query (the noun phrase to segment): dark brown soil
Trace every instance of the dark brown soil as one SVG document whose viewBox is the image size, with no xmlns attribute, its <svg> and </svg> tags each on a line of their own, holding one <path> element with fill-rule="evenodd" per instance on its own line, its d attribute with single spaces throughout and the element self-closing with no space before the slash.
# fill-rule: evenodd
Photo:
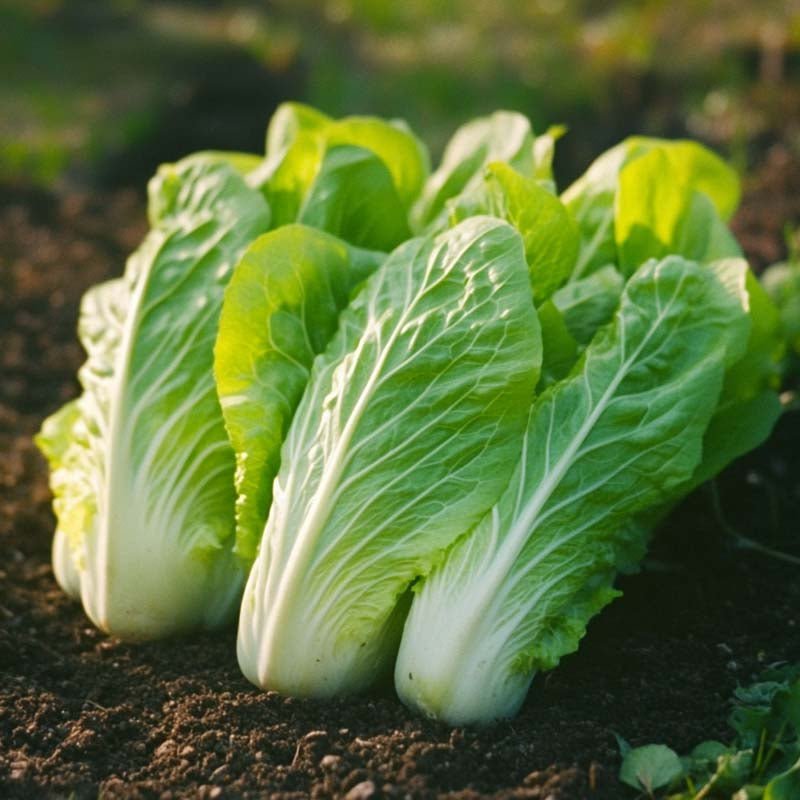
<svg viewBox="0 0 800 800">
<path fill-rule="evenodd" d="M 127 645 L 101 635 L 56 587 L 48 560 L 53 525 L 44 464 L 30 440 L 44 416 L 77 392 L 74 374 L 83 357 L 74 336 L 78 297 L 89 284 L 117 274 L 145 227 L 142 200 L 134 194 L 66 197 L 7 187 L 0 195 L 0 798 L 342 797 L 619 799 L 632 795 L 615 780 L 619 762 L 614 731 L 634 743 L 665 742 L 682 751 L 705 738 L 726 738 L 727 699 L 733 688 L 770 662 L 800 657 L 800 570 L 757 553 L 734 549 L 712 509 L 709 490 L 699 492 L 663 528 L 644 573 L 619 581 L 626 595 L 593 622 L 579 652 L 551 674 L 538 677 L 519 718 L 484 730 L 452 729 L 413 717 L 386 688 L 366 697 L 326 703 L 293 700 L 255 690 L 238 672 L 232 632 L 157 644 Z M 786 416 L 769 444 L 719 480 L 721 503 L 729 524 L 773 546 L 796 548 L 800 493 L 800 414 Z M 779 225 L 768 211 L 769 190 L 745 202 L 748 245 L 759 264 L 780 254 Z"/>
</svg>

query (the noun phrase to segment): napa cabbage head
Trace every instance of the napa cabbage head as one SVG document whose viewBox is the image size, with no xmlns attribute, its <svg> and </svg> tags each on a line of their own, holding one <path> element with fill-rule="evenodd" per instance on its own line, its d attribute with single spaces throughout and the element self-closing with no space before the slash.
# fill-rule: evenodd
<svg viewBox="0 0 800 800">
<path fill-rule="evenodd" d="M 224 624 L 235 614 L 244 576 L 243 563 L 234 555 L 234 455 L 226 434 L 212 373 L 213 348 L 224 288 L 246 245 L 270 226 L 269 208 L 260 193 L 250 187 L 227 155 L 201 154 L 161 168 L 150 186 L 150 214 L 154 227 L 128 262 L 124 276 L 90 289 L 82 300 L 78 333 L 88 357 L 79 374 L 83 394 L 45 421 L 37 442 L 49 460 L 58 526 L 54 544 L 54 569 L 59 581 L 70 594 L 79 594 L 88 615 L 99 628 L 125 638 L 142 639 Z"/>
<path fill-rule="evenodd" d="M 393 657 L 409 586 L 433 567 L 448 546 L 478 520 L 503 489 L 522 443 L 522 431 L 541 363 L 540 332 L 531 297 L 522 238 L 508 223 L 482 216 L 469 219 L 441 235 L 412 239 L 396 249 L 369 279 L 339 319 L 338 330 L 323 353 L 314 360 L 309 380 L 283 445 L 270 511 L 244 596 L 239 620 L 238 657 L 243 673 L 257 685 L 295 695 L 324 697 L 365 689 L 388 667 Z"/>
<path fill-rule="evenodd" d="M 554 667 L 563 655 L 575 650 L 589 620 L 619 593 L 612 587 L 616 571 L 642 558 L 648 530 L 628 523 L 644 510 L 670 502 L 692 476 L 702 457 L 703 438 L 721 392 L 725 371 L 745 350 L 749 329 L 744 261 L 728 261 L 711 267 L 670 257 L 643 265 L 628 282 L 614 320 L 597 333 L 571 373 L 538 396 L 531 407 L 521 455 L 503 495 L 472 530 L 456 542 L 427 578 L 416 585 L 395 668 L 395 682 L 402 701 L 414 709 L 452 724 L 485 723 L 517 712 L 536 672 Z"/>
</svg>

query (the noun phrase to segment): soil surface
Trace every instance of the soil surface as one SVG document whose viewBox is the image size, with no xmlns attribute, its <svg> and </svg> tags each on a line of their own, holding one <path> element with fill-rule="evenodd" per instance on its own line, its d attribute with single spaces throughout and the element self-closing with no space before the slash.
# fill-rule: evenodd
<svg viewBox="0 0 800 800">
<path fill-rule="evenodd" d="M 146 228 L 142 198 L 131 192 L 60 197 L 19 187 L 0 191 L 0 798 L 241 798 L 532 798 L 609 800 L 635 796 L 616 781 L 619 759 L 614 731 L 636 745 L 662 741 L 683 753 L 704 738 L 725 738 L 730 691 L 771 662 L 800 659 L 800 584 L 798 568 L 732 544 L 730 526 L 767 545 L 797 552 L 797 520 L 800 513 L 800 413 L 787 413 L 769 443 L 716 481 L 717 505 L 708 486 L 687 501 L 661 529 L 642 573 L 619 580 L 624 596 L 592 622 L 579 652 L 564 659 L 558 670 L 537 677 L 519 717 L 483 730 L 454 729 L 417 718 L 405 710 L 387 686 L 365 697 L 325 703 L 294 700 L 254 689 L 238 672 L 233 631 L 156 644 L 128 645 L 100 634 L 56 586 L 48 560 L 54 526 L 44 462 L 31 441 L 43 417 L 78 392 L 74 373 L 84 357 L 74 335 L 79 295 L 92 283 L 117 275 Z M 735 227 L 758 265 L 782 257 L 782 221 L 799 215 L 800 169 L 789 169 L 780 153 L 770 155 L 753 182 Z"/>
</svg>

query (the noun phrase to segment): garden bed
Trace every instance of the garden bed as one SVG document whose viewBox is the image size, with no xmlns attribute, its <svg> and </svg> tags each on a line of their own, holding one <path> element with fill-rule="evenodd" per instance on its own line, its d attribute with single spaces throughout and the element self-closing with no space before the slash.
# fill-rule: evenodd
<svg viewBox="0 0 800 800">
<path fill-rule="evenodd" d="M 365 697 L 323 703 L 290 699 L 252 688 L 237 669 L 234 631 L 156 644 L 128 645 L 100 634 L 56 586 L 48 558 L 54 524 L 44 462 L 30 440 L 44 416 L 78 391 L 74 373 L 84 357 L 74 335 L 78 299 L 86 286 L 120 273 L 125 259 L 146 230 L 142 200 L 135 192 L 61 196 L 16 186 L 0 190 L 0 797 L 86 797 L 408 797 L 621 798 L 629 794 L 615 779 L 620 763 L 614 732 L 635 744 L 661 741 L 683 752 L 705 738 L 726 738 L 727 699 L 738 682 L 748 682 L 766 663 L 800 659 L 800 572 L 794 567 L 752 551 L 734 549 L 723 521 L 772 546 L 784 546 L 800 515 L 800 413 L 786 414 L 769 443 L 727 472 L 717 483 L 718 504 L 707 486 L 689 499 L 661 529 L 643 572 L 618 581 L 625 595 L 593 622 L 580 649 L 551 674 L 538 676 L 519 718 L 482 730 L 453 729 L 413 717 L 386 686 Z M 775 151 L 752 181 L 735 227 L 754 262 L 761 265 L 782 255 L 782 221 L 800 216 L 800 166 Z"/>
</svg>

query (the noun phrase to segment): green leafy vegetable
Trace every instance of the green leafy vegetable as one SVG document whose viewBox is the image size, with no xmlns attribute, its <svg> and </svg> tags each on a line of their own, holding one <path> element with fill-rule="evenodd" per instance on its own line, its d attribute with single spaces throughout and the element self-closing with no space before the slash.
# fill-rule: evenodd
<svg viewBox="0 0 800 800">
<path fill-rule="evenodd" d="M 541 361 L 539 328 L 531 300 L 521 238 L 509 225 L 497 220 L 476 216 L 438 237 L 412 240 L 396 250 L 370 279 L 340 319 L 339 330 L 324 354 L 319 356 L 284 445 L 267 526 L 245 592 L 240 619 L 238 653 L 245 676 L 258 685 L 300 695 L 328 696 L 357 690 L 371 683 L 391 658 L 398 631 L 398 602 L 414 579 L 428 572 L 451 542 L 475 523 L 503 490 L 521 443 L 521 434 Z"/>
<path fill-rule="evenodd" d="M 650 745 L 622 752 L 623 760 L 619 780 L 637 789 L 645 789 L 652 798 L 657 789 L 670 790 L 668 794 L 659 791 L 657 796 L 678 800 L 794 800 L 800 791 L 800 665 L 784 665 L 768 668 L 754 684 L 736 689 L 729 722 L 736 735 L 730 746 L 714 740 L 704 741 L 695 747 L 688 756 L 678 761 L 673 751 L 662 745 Z M 683 782 L 686 786 L 685 791 L 679 788 Z"/>
<path fill-rule="evenodd" d="M 515 713 L 536 671 L 550 668 L 577 646 L 589 619 L 616 596 L 614 576 L 641 560 L 651 529 L 681 497 L 766 438 L 779 414 L 787 343 L 798 351 L 798 277 L 794 262 L 768 271 L 763 288 L 748 269 L 726 224 L 739 199 L 739 178 L 717 156 L 695 143 L 634 137 L 606 152 L 559 198 L 551 165 L 560 127 L 536 138 L 523 115 L 500 110 L 456 130 L 432 176 L 426 149 L 403 121 L 357 116 L 336 120 L 306 105 L 280 105 L 268 126 L 265 156 L 209 151 L 161 168 L 149 188 L 150 233 L 120 277 L 86 292 L 78 331 L 88 357 L 79 375 L 84 392 L 46 420 L 36 441 L 49 459 L 58 525 L 53 544 L 54 574 L 100 628 L 128 638 L 153 638 L 232 620 L 248 567 L 253 564 L 241 609 L 238 648 L 241 666 L 253 683 L 295 694 L 325 696 L 362 689 L 388 667 L 403 633 L 394 678 L 407 704 L 452 722 L 481 722 Z M 661 746 L 628 752 L 622 779 L 652 795 L 683 777 L 744 797 L 792 797 L 799 779 L 797 677 L 781 675 L 737 694 L 737 748 L 705 742 L 683 761 Z"/>
<path fill-rule="evenodd" d="M 652 797 L 655 790 L 669 785 L 683 774 L 683 767 L 679 758 L 674 751 L 664 745 L 647 745 L 642 747 L 631 749 L 624 757 L 619 776 L 621 781 L 636 789 L 643 790 Z"/>
<path fill-rule="evenodd" d="M 664 502 L 691 476 L 701 457 L 702 438 L 719 395 L 726 366 L 741 355 L 747 334 L 744 263 L 724 263 L 716 271 L 673 257 L 643 266 L 629 282 L 613 324 L 599 332 L 569 378 L 550 387 L 532 406 L 520 463 L 500 500 L 470 533 L 455 544 L 444 561 L 418 588 L 404 631 L 395 672 L 396 687 L 404 703 L 452 724 L 485 722 L 517 712 L 535 671 L 555 667 L 562 655 L 575 649 L 589 619 L 618 594 L 611 586 L 618 566 L 644 550 L 641 535 L 624 524 L 636 513 Z"/>
<path fill-rule="evenodd" d="M 225 432 L 212 376 L 212 352 L 224 287 L 243 249 L 270 224 L 266 202 L 222 158 L 200 155 L 161 169 L 151 186 L 152 216 L 158 223 L 128 263 L 125 277 L 95 287 L 83 297 L 79 333 L 89 358 L 80 371 L 83 395 L 46 421 L 37 442 L 50 460 L 59 530 L 56 552 L 57 573 L 69 592 L 79 591 L 88 616 L 102 629 L 127 638 L 151 638 L 229 621 L 234 613 L 244 575 L 233 553 L 233 454 Z M 74 571 L 66 557 L 65 539 Z"/>
</svg>

